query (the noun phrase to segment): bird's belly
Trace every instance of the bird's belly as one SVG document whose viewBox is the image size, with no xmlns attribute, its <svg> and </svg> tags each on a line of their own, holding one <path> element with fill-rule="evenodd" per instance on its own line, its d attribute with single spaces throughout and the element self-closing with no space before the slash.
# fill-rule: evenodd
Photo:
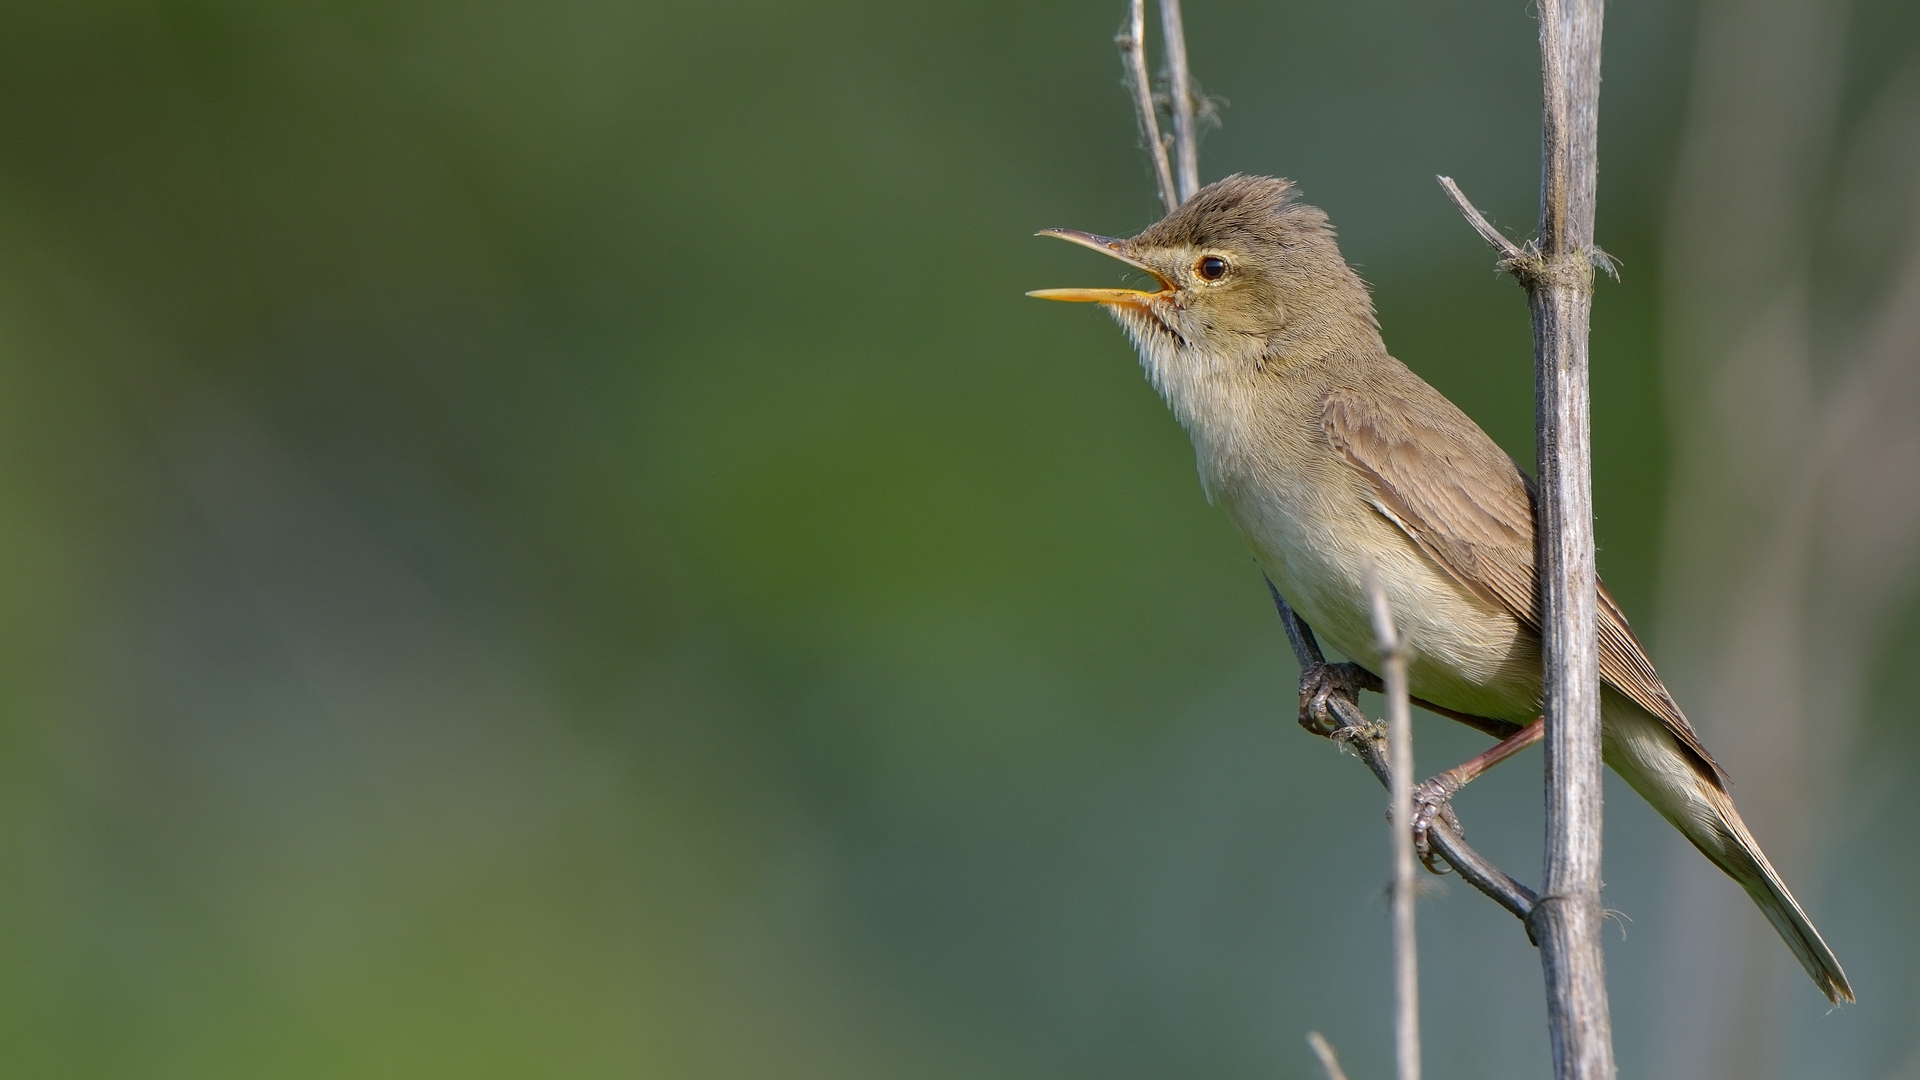
<svg viewBox="0 0 1920 1080">
<path fill-rule="evenodd" d="M 1461 585 L 1389 520 L 1365 503 L 1331 514 L 1268 497 L 1251 506 L 1229 505 L 1262 567 L 1320 640 L 1375 673 L 1381 670 L 1365 587 L 1369 565 L 1381 581 L 1397 626 L 1410 645 L 1409 683 L 1412 695 L 1463 712 L 1525 723 L 1538 714 L 1540 667 L 1538 639 L 1505 610 Z"/>
</svg>

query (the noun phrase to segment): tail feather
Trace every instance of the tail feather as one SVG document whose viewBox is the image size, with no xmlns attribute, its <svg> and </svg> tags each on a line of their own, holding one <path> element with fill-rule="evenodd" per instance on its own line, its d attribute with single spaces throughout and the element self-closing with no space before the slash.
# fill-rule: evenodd
<svg viewBox="0 0 1920 1080">
<path fill-rule="evenodd" d="M 1721 837 L 1718 853 L 1694 840 L 1704 853 L 1747 891 L 1758 907 L 1830 1002 L 1854 1002 L 1854 993 L 1839 962 L 1744 825 L 1730 798 L 1715 787 L 1708 796 L 1719 812 Z"/>
<path fill-rule="evenodd" d="M 1659 721 L 1610 689 L 1603 696 L 1606 761 L 1710 860 L 1743 887 L 1825 996 L 1835 1004 L 1854 1001 L 1854 993 L 1840 964 L 1751 835 L 1717 777 L 1706 776 Z"/>
</svg>

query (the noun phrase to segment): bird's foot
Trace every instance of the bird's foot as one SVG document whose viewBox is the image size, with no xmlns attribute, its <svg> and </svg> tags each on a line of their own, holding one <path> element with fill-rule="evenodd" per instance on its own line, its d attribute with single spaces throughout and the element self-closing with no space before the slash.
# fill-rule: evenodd
<svg viewBox="0 0 1920 1080">
<path fill-rule="evenodd" d="M 1357 694 L 1363 690 L 1380 691 L 1383 684 L 1375 675 L 1354 663 L 1315 664 L 1302 672 L 1299 687 L 1299 724 L 1310 732 L 1325 737 L 1333 737 L 1346 726 L 1334 715 L 1331 700 L 1342 696 L 1359 715 Z"/>
<path fill-rule="evenodd" d="M 1452 869 L 1432 846 L 1430 834 L 1435 820 L 1443 821 L 1457 836 L 1464 836 L 1464 828 L 1449 802 L 1463 785 L 1450 773 L 1443 773 L 1415 787 L 1412 792 L 1413 809 L 1411 826 L 1416 854 L 1429 871 L 1435 874 L 1449 873 Z"/>
</svg>

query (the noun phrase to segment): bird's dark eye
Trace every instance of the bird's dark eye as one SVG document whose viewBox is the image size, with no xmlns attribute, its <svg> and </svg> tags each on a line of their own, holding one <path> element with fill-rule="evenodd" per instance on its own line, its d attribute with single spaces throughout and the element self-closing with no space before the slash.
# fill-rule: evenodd
<svg viewBox="0 0 1920 1080">
<path fill-rule="evenodd" d="M 1223 258 L 1212 255 L 1201 257 L 1195 265 L 1195 271 L 1204 281 L 1217 281 L 1227 273 L 1228 265 Z"/>
</svg>

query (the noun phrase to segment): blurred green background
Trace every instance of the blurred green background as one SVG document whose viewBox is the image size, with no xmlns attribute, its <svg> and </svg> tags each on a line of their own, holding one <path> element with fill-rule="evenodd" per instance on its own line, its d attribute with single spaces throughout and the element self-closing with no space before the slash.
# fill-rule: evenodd
<svg viewBox="0 0 1920 1080">
<path fill-rule="evenodd" d="M 1327 1032 L 1359 1080 L 1389 1071 L 1383 799 L 1365 770 L 1292 723 L 1294 669 L 1250 558 L 1198 489 L 1187 443 L 1101 314 L 1024 300 L 1026 288 L 1106 283 L 1112 267 L 1031 233 L 1051 225 L 1130 234 L 1158 215 L 1110 41 L 1123 3 L 783 4 L 17 0 L 0 15 L 0 1073 L 75 1077 L 1310 1077 L 1305 1032 Z M 1524 4 L 1192 2 L 1186 11 L 1196 76 L 1231 105 L 1203 147 L 1203 171 L 1286 174 L 1330 214 L 1377 299 L 1390 347 L 1528 461 L 1532 404 L 1525 304 L 1431 179 L 1447 172 L 1516 236 L 1536 216 L 1536 26 Z M 1691 4 L 1622 2 L 1608 9 L 1600 242 L 1626 266 L 1596 306 L 1595 433 L 1602 571 L 1654 644 L 1670 440 L 1660 361 L 1662 232 L 1697 48 Z M 1855 977 L 1863 1004 L 1829 1016 L 1783 950 L 1782 1076 L 1908 1076 L 1920 1006 L 1919 846 L 1894 797 L 1871 800 L 1796 881 Z M 1548 1062 L 1537 959 L 1513 920 L 1456 882 L 1421 910 L 1429 1076 L 1543 1076 Z M 1664 907 L 1677 841 L 1622 788 L 1609 801 L 1608 903 L 1632 919 L 1609 951 L 1623 1075 L 1662 1076 L 1660 1031 L 1695 1005 L 1668 992 Z M 1538 879 L 1538 757 L 1531 754 L 1460 799 L 1474 842 L 1525 880 Z M 1883 793 L 1917 781 L 1914 708 L 1898 690 L 1920 628 L 1910 612 L 1883 649 L 1861 752 Z M 1920 18 L 1894 0 L 1848 6 L 1842 123 L 1920 54 Z M 1474 733 L 1423 720 L 1419 755 L 1432 772 L 1480 746 Z M 1730 886 L 1727 919 L 1759 922 Z"/>
</svg>

